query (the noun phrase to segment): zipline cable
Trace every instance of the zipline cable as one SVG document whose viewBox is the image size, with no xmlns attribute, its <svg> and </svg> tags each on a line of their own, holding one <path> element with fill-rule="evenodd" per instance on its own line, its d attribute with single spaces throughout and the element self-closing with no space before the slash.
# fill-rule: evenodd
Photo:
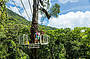
<svg viewBox="0 0 90 59">
<path fill-rule="evenodd" d="M 22 0 L 20 0 L 23 7 L 25 11 L 28 18 L 29 19 L 31 18 L 29 16 L 23 3 Z"/>
<path fill-rule="evenodd" d="M 28 0 L 31 11 L 31 15 L 32 13 L 31 3 L 30 0 Z"/>
</svg>

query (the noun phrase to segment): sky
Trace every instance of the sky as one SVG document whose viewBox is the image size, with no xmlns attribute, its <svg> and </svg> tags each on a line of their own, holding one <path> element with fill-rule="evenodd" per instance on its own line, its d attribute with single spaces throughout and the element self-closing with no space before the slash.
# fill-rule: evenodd
<svg viewBox="0 0 90 59">
<path fill-rule="evenodd" d="M 55 4 L 56 3 L 58 3 L 60 6 L 60 13 L 57 18 L 53 17 L 50 18 L 50 20 L 47 20 L 46 17 L 43 23 L 45 25 L 58 28 L 67 28 L 82 27 L 90 27 L 90 17 L 89 19 L 90 15 L 90 0 L 50 0 L 50 2 L 51 6 Z M 20 15 L 21 15 L 27 19 L 27 20 L 31 20 L 32 18 L 32 12 L 29 10 L 31 10 L 28 3 L 28 0 L 22 0 L 27 11 L 29 16 L 29 18 L 28 18 L 22 5 L 20 1 L 21 0 L 10 0 L 7 4 L 6 2 L 7 8 L 8 8 L 13 11 L 19 14 Z M 39 14 L 39 22 L 38 20 L 39 24 L 41 24 L 40 20 L 42 16 L 43 15 Z M 33 3 L 32 5 L 33 1 L 34 0 L 30 0 L 31 4 L 31 9 L 32 7 Z M 20 10 L 21 14 L 18 12 L 18 8 Z M 14 5 L 15 2 L 17 6 Z"/>
</svg>

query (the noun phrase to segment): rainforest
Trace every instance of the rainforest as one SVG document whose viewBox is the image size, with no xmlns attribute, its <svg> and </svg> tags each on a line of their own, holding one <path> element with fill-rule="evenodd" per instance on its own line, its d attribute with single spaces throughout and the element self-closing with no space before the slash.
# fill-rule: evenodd
<svg viewBox="0 0 90 59">
<path fill-rule="evenodd" d="M 44 31 L 42 32 L 46 34 L 44 35 L 48 35 L 49 38 L 47 39 L 48 41 L 48 43 L 44 45 L 42 41 L 42 44 L 40 43 L 41 41 L 36 44 L 40 47 L 38 48 L 35 46 L 33 46 L 37 48 L 31 48 L 34 47 L 29 45 L 32 44 L 32 41 L 34 45 L 36 45 L 34 41 L 35 40 L 34 39 L 36 40 L 35 38 L 33 39 L 31 39 L 33 36 L 32 31 L 34 31 L 35 32 L 33 28 L 34 25 L 32 24 L 37 24 L 32 21 L 27 20 L 27 19 L 20 15 L 7 8 L 6 7 L 5 3 L 9 2 L 8 1 L 0 0 L 0 59 L 90 59 L 90 27 L 74 27 L 73 29 L 71 28 L 58 28 L 44 25 L 38 24 L 38 27 L 36 25 L 36 29 L 38 28 L 39 32 Z M 55 9 L 61 7 L 57 4 L 54 5 L 56 6 L 54 6 L 50 9 L 51 14 L 46 12 L 46 10 L 41 8 L 41 13 L 45 13 L 45 16 L 43 18 L 47 17 L 49 19 L 51 16 L 58 17 L 58 14 L 56 13 L 60 13 L 59 9 Z M 23 38 L 23 34 L 28 36 L 29 44 L 24 45 L 20 44 L 20 42 L 19 41 L 24 38 L 19 39 L 21 35 Z M 41 5 L 43 5 L 43 4 L 42 0 L 40 0 Z M 35 15 L 37 16 L 38 15 L 34 13 L 34 15 Z M 38 12 L 36 11 L 38 10 L 34 11 L 34 12 Z M 35 0 L 33 1 L 38 1 L 36 0 Z M 33 19 L 34 21 L 34 18 Z M 41 44 L 38 44 L 39 43 Z"/>
</svg>

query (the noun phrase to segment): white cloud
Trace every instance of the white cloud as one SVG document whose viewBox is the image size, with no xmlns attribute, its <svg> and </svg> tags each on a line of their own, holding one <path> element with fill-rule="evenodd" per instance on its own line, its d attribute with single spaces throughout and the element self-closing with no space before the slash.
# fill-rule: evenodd
<svg viewBox="0 0 90 59">
<path fill-rule="evenodd" d="M 11 7 L 11 5 L 9 9 L 19 14 L 20 15 L 21 15 L 27 19 L 28 20 L 30 20 L 31 20 L 32 16 L 30 8 L 28 1 L 29 0 L 22 0 L 23 3 L 28 14 L 30 18 L 31 19 L 28 19 L 27 15 L 26 14 L 25 9 L 24 12 L 21 14 L 20 14 L 16 7 Z M 16 5 L 22 7 L 23 7 L 20 1 L 21 0 L 12 0 L 15 1 Z M 33 0 L 30 0 L 31 4 L 31 9 L 33 6 L 32 7 L 33 4 Z M 13 2 L 9 1 L 9 3 L 15 4 Z M 32 11 L 33 11 L 33 10 L 32 9 Z"/>
<path fill-rule="evenodd" d="M 26 14 L 25 9 L 22 15 L 23 16 L 27 19 L 29 20 L 33 19 L 32 18 L 31 10 L 29 5 L 28 0 L 22 0 L 23 3 L 28 14 L 28 16 Z M 31 8 L 33 7 L 32 4 L 33 6 L 33 2 L 34 1 L 30 0 L 31 4 Z M 22 5 L 20 1 L 21 7 Z M 29 15 L 30 19 L 28 18 Z M 17 1 L 18 1 L 19 0 L 17 0 Z"/>
<path fill-rule="evenodd" d="M 26 13 L 24 9 L 24 13 L 23 11 L 22 16 L 26 18 L 28 20 L 32 20 L 33 7 L 33 0 L 29 0 L 31 4 L 31 10 L 30 8 L 28 0 L 22 0 L 23 3 L 28 14 L 30 18 L 31 19 L 28 18 Z M 12 0 L 15 1 L 16 5 L 18 6 L 23 7 L 20 1 L 21 0 Z M 19 14 L 20 16 L 20 14 L 16 7 L 11 7 L 11 10 Z M 41 16 L 43 16 L 39 14 L 39 18 L 40 19 Z M 9 1 L 9 2 L 13 4 L 13 2 Z M 39 24 L 40 24 L 40 20 L 39 20 Z M 32 13 L 31 11 L 32 9 Z"/>
<path fill-rule="evenodd" d="M 70 2 L 78 2 L 78 0 L 59 0 L 61 4 L 62 3 L 65 4 L 65 3 Z"/>
<path fill-rule="evenodd" d="M 11 10 L 19 14 L 21 14 L 17 11 L 19 10 L 15 7 L 11 7 L 10 5 L 10 10 Z"/>
<path fill-rule="evenodd" d="M 85 26 L 90 27 L 90 23 L 89 25 L 90 21 L 90 17 L 89 19 L 90 15 L 90 12 L 88 11 L 84 12 L 84 13 L 79 11 L 75 13 L 74 12 L 70 12 L 66 14 L 62 15 L 58 15 L 60 16 L 57 18 L 51 18 L 49 21 L 48 27 L 49 26 L 60 28 L 66 28 L 67 27 L 72 28 L 77 27 L 81 27 Z M 29 16 L 31 17 L 29 18 L 32 18 L 31 11 L 30 13 L 30 8 L 28 2 L 29 1 L 23 0 L 22 0 L 24 4 Z M 19 13 L 16 7 L 10 7 L 12 11 L 13 11 L 19 14 Z M 77 0 L 60 0 L 60 1 L 65 3 L 69 1 L 71 2 L 75 2 Z M 26 18 L 27 20 L 28 18 L 26 14 L 24 9 L 24 13 L 23 11 L 22 16 Z M 20 0 L 13 0 L 16 1 L 17 5 L 20 5 L 22 8 L 21 2 L 20 4 Z M 43 15 L 39 14 L 39 18 L 40 19 L 41 18 L 40 17 Z M 40 23 L 40 21 L 41 20 L 39 20 L 39 25 Z M 34 0 L 29 0 L 32 1 Z"/>
<path fill-rule="evenodd" d="M 49 21 L 48 27 L 49 26 L 51 26 L 59 28 L 63 28 L 70 27 L 68 28 L 81 27 L 85 27 L 83 26 L 88 27 L 90 27 L 90 23 L 89 25 L 90 21 L 90 11 L 82 12 L 79 11 L 75 13 L 74 12 L 70 12 L 64 15 L 59 15 L 58 18 L 51 18 Z"/>
</svg>

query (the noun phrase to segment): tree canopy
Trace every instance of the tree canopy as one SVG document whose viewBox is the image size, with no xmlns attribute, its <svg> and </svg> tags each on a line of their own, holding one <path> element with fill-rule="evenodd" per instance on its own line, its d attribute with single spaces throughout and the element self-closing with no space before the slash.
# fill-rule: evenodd
<svg viewBox="0 0 90 59">
<path fill-rule="evenodd" d="M 61 29 L 63 28 L 59 29 L 50 27 L 49 26 L 39 25 L 39 29 L 41 30 L 43 29 L 50 38 L 49 39 L 49 44 L 45 46 L 40 46 L 40 48 L 38 50 L 38 58 L 41 59 L 67 59 L 82 58 L 90 59 L 90 28 L 88 27 L 75 27 L 73 30 L 69 28 Z M 26 34 L 30 34 L 30 30 L 29 30 L 31 26 L 30 23 L 32 23 L 26 20 L 26 19 L 19 15 L 15 13 L 10 10 L 8 10 L 5 6 L 5 2 L 2 0 L 0 0 L 0 59 L 31 59 L 30 54 L 32 54 L 30 49 L 28 47 L 19 45 L 18 41 L 19 43 L 18 36 L 21 35 Z M 53 15 L 55 12 L 57 18 L 59 11 L 60 13 L 59 9 L 55 10 L 54 8 L 54 6 L 56 6 L 55 8 L 60 7 L 58 4 L 55 4 L 51 9 L 52 11 L 49 11 L 52 13 L 53 12 L 53 14 L 50 15 L 56 16 L 54 15 Z M 42 2 L 41 4 L 43 5 Z"/>
</svg>

